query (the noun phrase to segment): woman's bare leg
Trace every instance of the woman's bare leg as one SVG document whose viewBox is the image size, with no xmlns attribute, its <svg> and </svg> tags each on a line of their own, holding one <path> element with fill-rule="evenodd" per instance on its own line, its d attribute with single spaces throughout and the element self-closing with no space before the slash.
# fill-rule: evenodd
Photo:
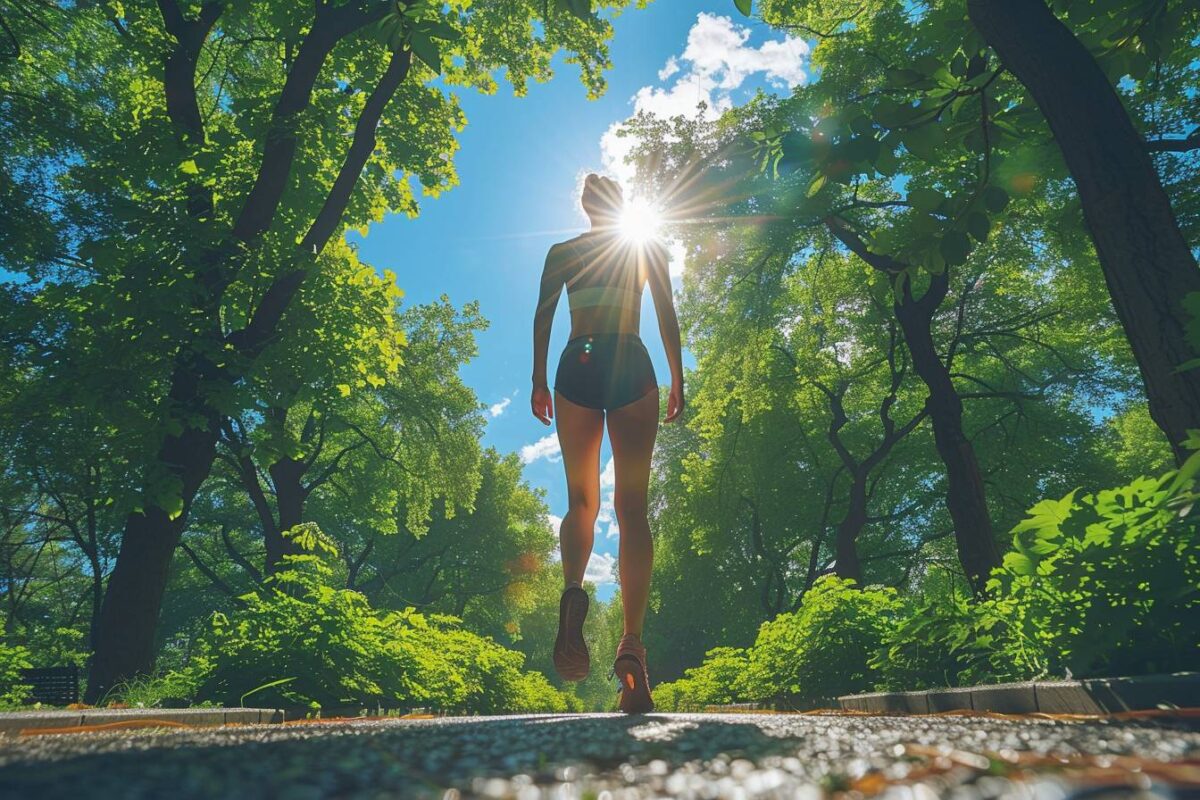
<svg viewBox="0 0 1200 800">
<path fill-rule="evenodd" d="M 624 633 L 641 636 L 647 604 L 653 557 L 653 548 L 647 513 L 647 496 L 652 454 L 658 427 L 659 393 L 657 388 L 639 400 L 608 412 L 607 423 L 614 458 L 615 478 L 614 504 L 620 533 L 619 552 L 619 574 L 624 613 Z"/>
<path fill-rule="evenodd" d="M 568 491 L 568 509 L 560 528 L 560 547 L 565 583 L 581 583 L 593 548 L 595 524 L 599 509 L 600 450 L 604 426 L 604 411 L 574 404 L 555 391 L 555 411 Z"/>
</svg>

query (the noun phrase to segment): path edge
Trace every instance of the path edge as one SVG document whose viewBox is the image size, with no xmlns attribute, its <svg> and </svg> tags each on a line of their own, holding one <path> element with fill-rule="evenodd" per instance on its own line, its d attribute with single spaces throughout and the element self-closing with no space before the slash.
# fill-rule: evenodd
<svg viewBox="0 0 1200 800">
<path fill-rule="evenodd" d="M 1102 715 L 1160 709 L 1200 708 L 1200 672 L 1178 672 L 1146 676 L 1069 680 L 1046 680 L 900 692 L 879 692 L 838 696 L 838 705 L 842 710 L 875 713 L 923 714 L 964 711 L 1023 714 L 1032 713 Z"/>
</svg>

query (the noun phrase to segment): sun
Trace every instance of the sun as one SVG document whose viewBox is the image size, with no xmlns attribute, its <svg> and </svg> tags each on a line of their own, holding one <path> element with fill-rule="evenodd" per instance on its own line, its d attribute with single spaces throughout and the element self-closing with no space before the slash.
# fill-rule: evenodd
<svg viewBox="0 0 1200 800">
<path fill-rule="evenodd" d="M 619 229 L 623 238 L 633 242 L 646 242 L 660 235 L 663 221 L 661 212 L 654 204 L 643 198 L 633 198 L 625 203 L 619 222 Z"/>
</svg>

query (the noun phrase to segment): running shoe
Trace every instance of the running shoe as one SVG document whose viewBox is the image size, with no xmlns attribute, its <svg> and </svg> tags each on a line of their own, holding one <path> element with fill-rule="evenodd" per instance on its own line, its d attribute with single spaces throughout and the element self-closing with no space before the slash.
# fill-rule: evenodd
<svg viewBox="0 0 1200 800">
<path fill-rule="evenodd" d="M 583 635 L 583 627 L 589 606 L 589 598 L 586 591 L 578 587 L 569 587 L 563 592 L 560 603 L 559 626 L 553 653 L 553 659 L 556 670 L 564 680 L 575 682 L 584 680 L 589 673 L 590 667 L 589 653 Z"/>
<path fill-rule="evenodd" d="M 632 634 L 626 634 L 622 638 L 618 646 L 612 673 L 620 682 L 620 693 L 618 707 L 621 712 L 629 714 L 649 713 L 654 710 L 646 664 L 646 650 L 639 637 Z"/>
</svg>

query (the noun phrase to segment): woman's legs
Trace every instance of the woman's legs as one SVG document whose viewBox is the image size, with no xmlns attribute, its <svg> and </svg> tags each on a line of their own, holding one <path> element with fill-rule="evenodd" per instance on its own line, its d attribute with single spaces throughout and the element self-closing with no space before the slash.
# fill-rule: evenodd
<svg viewBox="0 0 1200 800">
<path fill-rule="evenodd" d="M 555 391 L 555 413 L 568 490 L 568 509 L 560 528 L 560 545 L 565 583 L 581 583 L 592 551 L 595 524 L 599 509 L 599 457 L 604 425 L 604 411 L 574 404 Z"/>
<path fill-rule="evenodd" d="M 624 613 L 624 633 L 641 636 L 648 598 L 653 556 L 652 542 L 647 515 L 647 496 L 652 454 L 658 428 L 659 392 L 657 388 L 636 401 L 608 412 L 607 423 L 614 458 L 615 478 L 614 504 L 620 533 L 619 552 L 619 574 Z"/>
</svg>

